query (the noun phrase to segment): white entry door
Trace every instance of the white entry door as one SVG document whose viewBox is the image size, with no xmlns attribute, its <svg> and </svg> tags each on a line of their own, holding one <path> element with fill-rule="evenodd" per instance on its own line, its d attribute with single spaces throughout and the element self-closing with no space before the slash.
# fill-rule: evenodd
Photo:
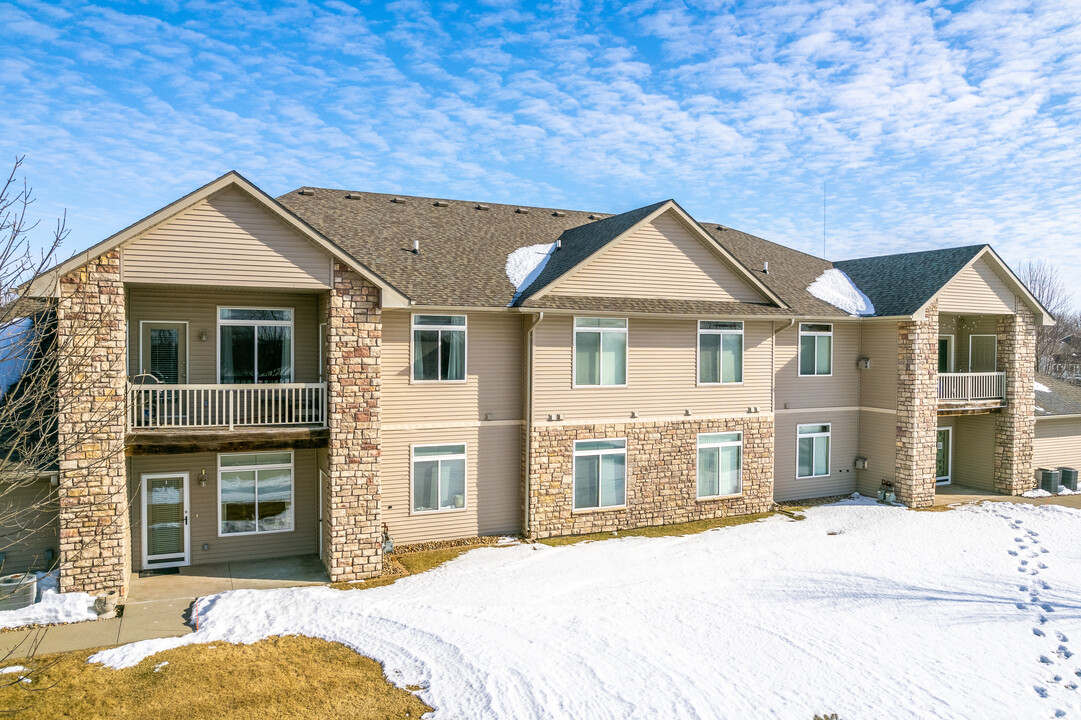
<svg viewBox="0 0 1081 720">
<path fill-rule="evenodd" d="M 148 569 L 187 566 L 190 562 L 188 473 L 148 474 L 142 476 L 142 542 L 143 568 Z"/>
</svg>

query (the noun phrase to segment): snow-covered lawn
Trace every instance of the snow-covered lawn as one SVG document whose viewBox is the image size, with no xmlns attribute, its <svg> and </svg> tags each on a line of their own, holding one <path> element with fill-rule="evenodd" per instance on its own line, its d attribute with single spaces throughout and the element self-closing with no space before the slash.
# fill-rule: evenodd
<svg viewBox="0 0 1081 720">
<path fill-rule="evenodd" d="M 560 547 L 525 545 L 474 550 L 435 570 L 381 588 L 341 592 L 324 587 L 222 593 L 200 602 L 200 631 L 180 638 L 152 640 L 100 652 L 91 659 L 117 667 L 133 665 L 158 651 L 184 644 L 217 641 L 250 642 L 271 635 L 296 633 L 338 641 L 382 662 L 389 679 L 401 686 L 416 684 L 437 718 L 692 718 L 798 718 L 836 711 L 843 720 L 895 718 L 1081 718 L 1081 599 L 1081 511 L 1055 506 L 991 503 L 931 514 L 854 500 L 809 510 L 801 523 L 776 516 L 760 522 L 683 537 L 622 539 Z"/>
</svg>

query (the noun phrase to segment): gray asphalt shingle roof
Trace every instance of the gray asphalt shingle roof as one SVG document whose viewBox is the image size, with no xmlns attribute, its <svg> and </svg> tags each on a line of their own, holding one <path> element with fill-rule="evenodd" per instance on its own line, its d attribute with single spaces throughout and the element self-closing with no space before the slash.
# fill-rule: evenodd
<svg viewBox="0 0 1081 720">
<path fill-rule="evenodd" d="M 616 215 L 601 213 L 464 201 L 447 201 L 444 207 L 441 199 L 305 187 L 276 198 L 281 204 L 418 304 L 469 307 L 505 307 L 515 298 L 515 289 L 505 274 L 507 256 L 519 248 L 563 239 L 562 248 L 520 297 L 540 289 L 660 207 L 666 200 Z M 702 228 L 790 307 L 786 313 L 778 313 L 776 308 L 741 303 L 741 314 L 789 314 L 826 317 L 846 317 L 845 313 L 805 291 L 818 275 L 833 266 L 827 261 L 715 223 L 701 223 Z M 675 303 L 684 311 L 717 314 L 717 302 L 673 301 L 635 304 L 645 312 L 664 312 Z M 613 311 L 626 304 L 613 299 L 580 299 L 577 304 L 598 309 L 604 301 Z M 411 253 L 413 240 L 420 241 L 420 254 Z M 525 307 L 542 307 L 533 301 L 522 301 Z M 770 262 L 769 274 L 761 272 L 764 261 Z M 545 301 L 550 308 L 556 301 Z"/>
<path fill-rule="evenodd" d="M 1081 414 L 1081 387 L 1052 377 L 1041 373 L 1036 373 L 1036 383 L 1043 385 L 1047 390 L 1036 389 L 1035 394 L 1036 416 L 1074 415 Z"/>
<path fill-rule="evenodd" d="M 913 315 L 963 268 L 985 245 L 973 245 L 936 250 L 880 256 L 834 262 L 833 266 L 841 270 L 868 296 L 875 308 L 875 316 L 881 317 Z"/>
</svg>

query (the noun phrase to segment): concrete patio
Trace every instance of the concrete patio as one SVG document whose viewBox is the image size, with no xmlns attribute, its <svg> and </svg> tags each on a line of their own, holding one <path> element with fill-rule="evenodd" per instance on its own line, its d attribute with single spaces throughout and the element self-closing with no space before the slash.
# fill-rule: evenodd
<svg viewBox="0 0 1081 720">
<path fill-rule="evenodd" d="M 949 505 L 967 502 L 980 502 L 985 501 L 1023 503 L 1035 505 L 1056 504 L 1068 507 L 1081 509 L 1081 495 L 1056 496 L 1040 498 L 1030 498 L 997 494 L 980 489 L 953 484 L 948 485 L 941 485 L 936 488 L 935 505 Z"/>
<path fill-rule="evenodd" d="M 318 556 L 299 556 L 279 559 L 214 564 L 180 568 L 178 573 L 131 578 L 122 617 L 41 628 L 33 628 L 0 632 L 0 660 L 22 658 L 27 656 L 112 646 L 147 639 L 178 636 L 192 632 L 193 628 L 188 624 L 192 603 L 198 597 L 239 589 L 265 589 L 326 584 L 330 580 Z"/>
</svg>

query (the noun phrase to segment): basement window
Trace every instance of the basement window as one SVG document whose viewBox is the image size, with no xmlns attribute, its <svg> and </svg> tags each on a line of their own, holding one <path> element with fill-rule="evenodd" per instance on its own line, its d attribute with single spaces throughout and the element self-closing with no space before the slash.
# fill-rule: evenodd
<svg viewBox="0 0 1081 720">
<path fill-rule="evenodd" d="M 451 445 L 413 445 L 412 450 L 412 480 L 413 496 L 412 507 L 414 513 L 464 509 L 466 505 L 466 444 L 453 444 Z"/>
</svg>

